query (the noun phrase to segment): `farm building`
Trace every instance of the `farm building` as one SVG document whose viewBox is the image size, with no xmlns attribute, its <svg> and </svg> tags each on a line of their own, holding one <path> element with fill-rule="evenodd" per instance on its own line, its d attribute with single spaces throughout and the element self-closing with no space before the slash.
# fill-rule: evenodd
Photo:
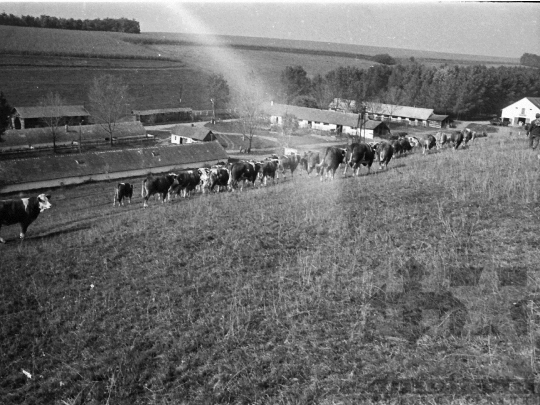
<svg viewBox="0 0 540 405">
<path fill-rule="evenodd" d="M 501 117 L 503 121 L 508 123 L 511 125 L 523 125 L 530 122 L 535 119 L 535 115 L 540 112 L 540 97 L 526 97 L 502 109 Z"/>
<path fill-rule="evenodd" d="M 374 136 L 381 137 L 385 137 L 391 132 L 389 127 L 385 122 L 381 121 L 368 120 L 362 128 L 359 135 L 368 139 L 373 139 Z"/>
<path fill-rule="evenodd" d="M 50 128 L 29 128 L 31 129 L 11 130 L 6 130 L 0 141 L 0 153 L 5 152 L 12 152 L 36 149 L 43 149 L 52 148 L 53 142 Z M 56 146 L 60 148 L 65 147 L 71 147 L 80 141 L 84 144 L 93 144 L 106 143 L 110 142 L 109 135 L 101 126 L 97 125 L 81 125 L 68 127 L 68 131 L 62 126 L 57 129 L 56 140 Z M 143 139 L 154 136 L 146 134 L 146 130 L 140 122 L 123 122 L 116 124 L 113 141 L 123 140 L 128 141 Z"/>
<path fill-rule="evenodd" d="M 355 100 L 351 100 L 339 98 L 334 98 L 332 102 L 329 105 L 329 110 L 340 112 L 351 113 L 357 111 L 356 106 L 356 102 Z"/>
<path fill-rule="evenodd" d="M 450 122 L 450 117 L 447 115 L 443 115 L 431 114 L 429 118 L 428 119 L 428 125 L 429 127 L 440 128 L 445 128 L 449 126 Z"/>
<path fill-rule="evenodd" d="M 87 123 L 90 115 L 83 105 L 68 105 L 70 106 L 50 107 L 44 106 L 16 107 L 13 108 L 11 114 L 11 124 L 13 129 L 18 129 L 37 128 L 46 126 L 44 119 L 52 117 L 62 117 L 62 125 L 66 123 L 70 125 L 77 125 L 80 123 Z"/>
<path fill-rule="evenodd" d="M 333 132 L 340 134 L 347 134 L 356 135 L 360 123 L 359 118 L 359 114 L 345 113 L 328 110 L 324 110 L 281 104 L 272 103 L 263 105 L 263 110 L 270 118 L 271 124 L 278 125 L 282 125 L 284 115 L 294 115 L 298 120 L 300 128 L 309 128 L 317 130 Z"/>
<path fill-rule="evenodd" d="M 439 116 L 434 116 L 433 109 L 421 108 L 378 103 L 366 103 L 366 111 L 370 119 L 397 122 L 407 122 L 411 125 L 417 125 L 428 126 L 430 118 L 433 115 L 438 121 L 435 122 L 441 122 Z"/>
<path fill-rule="evenodd" d="M 132 110 L 132 114 L 134 115 L 136 120 L 144 124 L 153 124 L 163 122 L 186 121 L 192 121 L 192 117 L 193 117 L 191 108 L 169 108 L 165 109 L 141 110 Z"/>
<path fill-rule="evenodd" d="M 10 160 L 2 162 L 3 175 L 0 179 L 0 193 L 7 193 L 40 189 L 45 189 L 68 185 L 80 184 L 85 182 L 111 180 L 141 176 L 145 176 L 149 173 L 164 173 L 182 169 L 203 167 L 215 164 L 220 161 L 227 161 L 228 155 L 218 142 L 208 142 L 176 146 L 115 150 L 82 154 L 59 155 L 25 159 Z"/>
<path fill-rule="evenodd" d="M 206 128 L 202 127 L 198 127 L 182 125 L 177 125 L 171 129 L 171 143 L 176 144 L 187 144 L 197 142 L 209 142 L 214 141 L 217 139 L 214 133 L 210 130 Z"/>
</svg>

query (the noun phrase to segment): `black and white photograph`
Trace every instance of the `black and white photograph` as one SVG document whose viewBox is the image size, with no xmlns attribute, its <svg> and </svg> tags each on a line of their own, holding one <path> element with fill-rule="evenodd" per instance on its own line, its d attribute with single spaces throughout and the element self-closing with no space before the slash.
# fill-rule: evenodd
<svg viewBox="0 0 540 405">
<path fill-rule="evenodd" d="M 529 1 L 384 0 L 290 1 L 279 0 L 125 1 L 7 1 L 0 1 L 0 405 L 294 405 L 417 404 L 421 405 L 538 404 L 540 397 L 540 3 Z"/>
</svg>

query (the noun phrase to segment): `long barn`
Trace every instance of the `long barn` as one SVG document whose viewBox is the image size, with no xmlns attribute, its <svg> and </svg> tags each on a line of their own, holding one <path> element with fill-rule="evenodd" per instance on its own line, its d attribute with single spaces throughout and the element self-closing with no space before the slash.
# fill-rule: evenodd
<svg viewBox="0 0 540 405">
<path fill-rule="evenodd" d="M 213 165 L 220 161 L 227 161 L 228 155 L 221 145 L 217 142 L 208 142 L 174 146 L 131 149 L 78 154 L 62 155 L 3 161 L 0 170 L 0 193 L 8 193 L 41 189 L 46 189 L 68 185 L 80 184 L 90 181 L 104 181 L 141 176 L 145 176 L 150 173 L 154 174 Z"/>
</svg>

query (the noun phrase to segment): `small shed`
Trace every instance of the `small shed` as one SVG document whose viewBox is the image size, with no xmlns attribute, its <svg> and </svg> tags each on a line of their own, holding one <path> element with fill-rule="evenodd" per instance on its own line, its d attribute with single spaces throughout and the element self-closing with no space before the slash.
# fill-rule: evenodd
<svg viewBox="0 0 540 405">
<path fill-rule="evenodd" d="M 365 122 L 365 124 L 360 130 L 358 135 L 367 139 L 373 139 L 374 136 L 381 137 L 385 137 L 391 132 L 390 129 L 386 123 L 382 121 L 369 120 Z"/>
<path fill-rule="evenodd" d="M 11 124 L 13 129 L 22 129 L 43 127 L 46 126 L 44 119 L 52 117 L 61 117 L 62 121 L 62 125 L 67 124 L 72 125 L 82 123 L 88 123 L 88 118 L 90 115 L 83 105 L 67 105 L 56 107 L 40 106 L 18 107 L 13 107 L 11 114 Z"/>
<path fill-rule="evenodd" d="M 154 124 L 164 122 L 191 121 L 193 116 L 193 112 L 191 108 L 166 108 L 164 109 L 140 110 L 132 110 L 132 113 L 137 121 L 139 121 L 144 124 Z"/>
<path fill-rule="evenodd" d="M 3 175 L 0 179 L 0 193 L 6 193 L 51 188 L 67 185 L 79 184 L 89 181 L 106 181 L 139 176 L 143 177 L 150 173 L 162 173 L 191 168 L 197 168 L 215 164 L 220 161 L 228 161 L 228 154 L 218 142 L 208 142 L 186 145 L 127 149 L 77 154 L 58 155 L 24 159 L 8 160 L 2 162 Z"/>
<path fill-rule="evenodd" d="M 440 128 L 447 128 L 450 123 L 450 119 L 448 115 L 445 115 L 431 114 L 429 118 L 428 119 L 428 125 L 429 127 Z"/>
<path fill-rule="evenodd" d="M 207 128 L 182 125 L 177 125 L 171 129 L 171 143 L 176 144 L 186 144 L 198 142 L 208 142 L 215 141 L 217 138 L 213 132 Z"/>
</svg>

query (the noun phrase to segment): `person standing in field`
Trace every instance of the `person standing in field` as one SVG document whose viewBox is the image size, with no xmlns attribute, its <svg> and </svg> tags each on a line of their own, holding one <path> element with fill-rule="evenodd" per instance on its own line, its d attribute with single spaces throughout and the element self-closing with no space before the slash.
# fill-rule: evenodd
<svg viewBox="0 0 540 405">
<path fill-rule="evenodd" d="M 536 113 L 536 119 L 532 121 L 531 121 L 529 129 L 528 128 L 527 134 L 529 137 L 529 147 L 530 147 L 534 150 L 535 150 L 539 143 L 540 139 L 540 113 Z"/>
</svg>

